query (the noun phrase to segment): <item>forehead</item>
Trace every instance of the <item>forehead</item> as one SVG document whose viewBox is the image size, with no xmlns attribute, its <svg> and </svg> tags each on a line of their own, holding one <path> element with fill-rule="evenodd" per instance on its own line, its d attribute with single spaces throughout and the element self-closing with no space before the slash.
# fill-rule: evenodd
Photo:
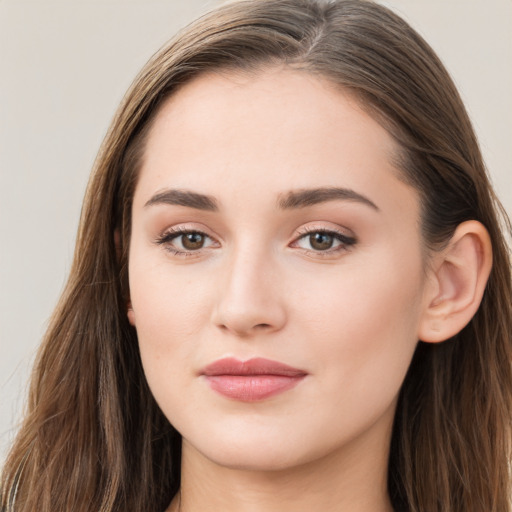
<svg viewBox="0 0 512 512">
<path fill-rule="evenodd" d="M 192 134 L 197 141 L 201 136 L 212 142 L 218 134 L 221 142 L 247 135 L 247 146 L 265 142 L 267 148 L 275 149 L 278 144 L 291 141 L 295 143 L 306 142 L 306 148 L 320 140 L 325 151 L 329 149 L 331 143 L 339 146 L 341 134 L 347 142 L 364 139 L 367 145 L 380 150 L 383 156 L 390 156 L 399 150 L 388 133 L 363 110 L 355 96 L 324 78 L 310 73 L 280 66 L 249 72 L 232 70 L 204 73 L 178 89 L 159 109 L 149 134 L 150 148 L 162 143 L 167 131 L 174 130 L 173 139 L 182 142 L 189 141 Z M 343 125 L 343 134 L 338 130 Z"/>
<path fill-rule="evenodd" d="M 398 149 L 393 139 L 386 130 L 361 108 L 357 100 L 328 81 L 305 72 L 283 68 L 269 68 L 256 73 L 231 72 L 203 74 L 181 88 L 163 104 L 156 116 L 148 136 L 137 195 L 147 197 L 166 187 L 196 189 L 203 193 L 214 195 L 224 194 L 228 198 L 241 195 L 248 199 L 267 197 L 295 188 L 342 186 L 376 197 L 387 195 L 381 202 L 416 201 L 415 191 L 401 181 L 393 162 Z"/>
</svg>

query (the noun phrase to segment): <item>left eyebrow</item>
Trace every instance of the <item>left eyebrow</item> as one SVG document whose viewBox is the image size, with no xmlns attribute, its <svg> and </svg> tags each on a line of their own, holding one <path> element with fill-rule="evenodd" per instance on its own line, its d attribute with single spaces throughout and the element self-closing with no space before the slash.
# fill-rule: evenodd
<svg viewBox="0 0 512 512">
<path fill-rule="evenodd" d="M 336 200 L 355 201 L 368 206 L 377 211 L 381 211 L 373 201 L 351 189 L 335 187 L 325 187 L 323 188 L 292 190 L 285 194 L 282 194 L 278 200 L 278 205 L 280 209 L 294 209 L 303 208 L 329 201 Z"/>
<path fill-rule="evenodd" d="M 154 195 L 145 203 L 144 207 L 148 207 L 152 205 L 162 204 L 182 206 L 207 211 L 218 211 L 217 201 L 211 196 L 206 195 L 186 190 L 168 189 Z"/>
</svg>

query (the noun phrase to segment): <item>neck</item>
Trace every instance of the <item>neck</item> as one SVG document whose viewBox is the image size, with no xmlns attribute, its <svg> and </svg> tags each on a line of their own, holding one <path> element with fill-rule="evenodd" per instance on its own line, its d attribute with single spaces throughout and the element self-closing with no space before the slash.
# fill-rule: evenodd
<svg viewBox="0 0 512 512">
<path fill-rule="evenodd" d="M 387 491 L 387 469 L 391 425 L 387 433 L 376 436 L 369 432 L 337 451 L 300 465 L 285 469 L 270 471 L 259 471 L 221 466 L 203 456 L 184 440 L 182 463 L 182 488 L 169 507 L 168 512 L 262 512 L 310 512 L 315 509 L 324 512 L 393 512 Z"/>
</svg>

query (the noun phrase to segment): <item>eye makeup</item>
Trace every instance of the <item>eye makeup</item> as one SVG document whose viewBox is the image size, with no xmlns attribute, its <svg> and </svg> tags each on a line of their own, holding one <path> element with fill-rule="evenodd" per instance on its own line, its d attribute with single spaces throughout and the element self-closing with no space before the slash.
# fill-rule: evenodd
<svg viewBox="0 0 512 512">
<path fill-rule="evenodd" d="M 189 228 L 185 226 L 176 226 L 168 229 L 154 241 L 156 244 L 162 246 L 165 250 L 178 257 L 197 256 L 202 250 L 220 246 L 220 244 L 203 231 Z"/>
<path fill-rule="evenodd" d="M 312 226 L 300 229 L 297 235 L 289 245 L 289 247 L 303 250 L 306 254 L 318 257 L 330 257 L 346 251 L 357 243 L 356 238 L 336 230 Z M 220 247 L 220 243 L 203 231 L 184 226 L 176 226 L 166 230 L 155 240 L 156 244 L 161 246 L 173 255 L 180 257 L 198 256 L 205 251 Z"/>
<path fill-rule="evenodd" d="M 336 230 L 316 227 L 312 226 L 299 230 L 299 235 L 290 246 L 300 248 L 306 251 L 307 254 L 321 257 L 330 256 L 346 251 L 357 243 L 356 238 Z M 308 244 L 310 248 L 306 247 Z"/>
</svg>

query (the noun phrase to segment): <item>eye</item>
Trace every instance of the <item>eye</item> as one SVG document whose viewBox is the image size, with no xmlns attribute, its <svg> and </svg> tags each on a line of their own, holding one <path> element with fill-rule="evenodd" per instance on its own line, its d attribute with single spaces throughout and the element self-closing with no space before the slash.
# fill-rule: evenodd
<svg viewBox="0 0 512 512">
<path fill-rule="evenodd" d="M 347 249 L 356 243 L 356 239 L 343 233 L 335 231 L 323 229 L 318 229 L 310 230 L 308 229 L 294 242 L 292 246 L 301 248 L 309 252 L 322 253 L 333 253 Z"/>
<path fill-rule="evenodd" d="M 179 228 L 172 228 L 164 233 L 163 235 L 156 240 L 157 244 L 162 245 L 170 252 L 177 255 L 187 255 L 215 245 L 215 241 L 205 233 L 195 230 L 186 229 L 178 227 Z"/>
<path fill-rule="evenodd" d="M 204 234 L 197 232 L 191 232 L 183 234 L 177 236 L 176 239 L 181 241 L 182 247 L 186 250 L 196 250 L 201 248 L 205 245 L 206 237 Z"/>
<path fill-rule="evenodd" d="M 328 233 L 322 232 L 317 232 L 309 235 L 307 239 L 311 247 L 316 250 L 322 250 L 320 251 L 331 249 L 336 241 L 334 235 Z"/>
</svg>

